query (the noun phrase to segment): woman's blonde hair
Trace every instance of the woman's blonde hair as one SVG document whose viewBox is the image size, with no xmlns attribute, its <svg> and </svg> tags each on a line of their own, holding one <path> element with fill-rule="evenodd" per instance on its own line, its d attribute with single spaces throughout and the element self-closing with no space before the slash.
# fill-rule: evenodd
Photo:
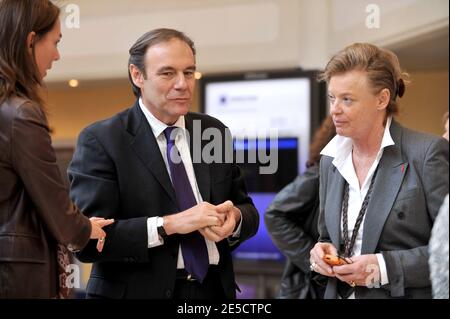
<svg viewBox="0 0 450 319">
<path fill-rule="evenodd" d="M 390 93 L 390 100 L 387 109 L 387 114 L 389 115 L 398 113 L 398 105 L 397 96 L 401 98 L 405 92 L 405 83 L 408 83 L 408 74 L 401 70 L 398 58 L 392 51 L 380 48 L 372 44 L 366 43 L 354 43 L 339 52 L 328 62 L 324 71 L 320 74 L 319 79 L 329 83 L 332 76 L 355 70 L 365 71 L 368 77 L 369 83 L 376 93 L 380 92 L 384 88 L 388 89 Z"/>
</svg>

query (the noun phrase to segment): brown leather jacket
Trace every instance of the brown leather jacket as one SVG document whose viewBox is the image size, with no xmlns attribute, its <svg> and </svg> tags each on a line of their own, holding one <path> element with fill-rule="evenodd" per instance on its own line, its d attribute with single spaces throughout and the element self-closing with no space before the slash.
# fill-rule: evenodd
<svg viewBox="0 0 450 319">
<path fill-rule="evenodd" d="M 91 227 L 89 220 L 71 202 L 57 165 L 54 151 L 52 147 L 46 116 L 38 105 L 24 99 L 14 97 L 0 104 L 0 298 L 51 298 L 57 296 L 58 286 L 58 273 L 56 257 L 57 242 L 71 246 L 75 249 L 80 249 L 86 245 L 90 237 Z"/>
</svg>

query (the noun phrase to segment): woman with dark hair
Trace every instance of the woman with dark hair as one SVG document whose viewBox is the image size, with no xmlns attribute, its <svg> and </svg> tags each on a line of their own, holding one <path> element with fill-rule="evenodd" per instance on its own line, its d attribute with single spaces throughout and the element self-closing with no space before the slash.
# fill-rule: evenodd
<svg viewBox="0 0 450 319">
<path fill-rule="evenodd" d="M 42 100 L 39 93 L 45 73 L 59 57 L 57 45 L 61 37 L 59 15 L 60 10 L 48 0 L 1 0 L 0 5 L 0 298 L 54 298 L 67 296 L 68 288 L 65 282 L 65 246 L 72 250 L 78 250 L 84 247 L 90 239 L 99 239 L 97 249 L 101 252 L 106 234 L 101 228 L 114 222 L 97 218 L 87 219 L 71 201 L 59 171 L 51 141 L 47 120 Z"/>
<path fill-rule="evenodd" d="M 266 225 L 273 242 L 288 259 L 281 281 L 278 298 L 291 299 L 322 298 L 326 281 L 321 275 L 310 271 L 309 264 L 309 252 L 317 241 L 319 237 L 317 226 L 319 210 L 319 172 L 320 152 L 327 143 L 334 137 L 336 133 L 331 116 L 328 116 L 316 131 L 310 146 L 309 158 L 306 164 L 307 170 L 279 192 L 264 214 Z"/>
<path fill-rule="evenodd" d="M 392 118 L 398 108 L 398 100 L 405 92 L 406 74 L 402 72 L 397 56 L 392 52 L 367 43 L 356 43 L 343 49 L 328 62 L 322 77 L 328 84 L 330 111 L 338 135 L 323 149 L 320 167 L 320 190 L 319 241 L 311 251 L 311 270 L 329 277 L 324 298 L 431 298 L 431 286 L 428 262 L 428 244 L 434 220 L 449 189 L 448 143 L 443 138 L 413 131 L 403 127 Z M 330 262 L 337 259 L 337 255 L 342 255 L 344 265 L 337 265 Z"/>
</svg>

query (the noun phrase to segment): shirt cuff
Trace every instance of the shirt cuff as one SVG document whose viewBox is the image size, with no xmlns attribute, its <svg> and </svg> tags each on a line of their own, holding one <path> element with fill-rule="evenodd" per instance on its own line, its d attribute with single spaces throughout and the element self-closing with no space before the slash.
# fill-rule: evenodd
<svg viewBox="0 0 450 319">
<path fill-rule="evenodd" d="M 242 224 L 242 220 L 243 220 L 242 216 L 242 212 L 238 208 L 240 215 L 240 221 L 238 226 L 235 232 L 234 231 L 230 237 L 228 237 L 228 241 L 230 245 L 232 245 L 236 244 L 239 240 Z"/>
<path fill-rule="evenodd" d="M 378 253 L 376 255 L 378 262 L 380 274 L 381 286 L 385 285 L 389 283 L 389 280 L 387 275 L 387 271 L 386 264 L 384 258 L 382 254 Z"/>
<path fill-rule="evenodd" d="M 157 218 L 159 217 L 151 217 L 147 219 L 147 223 L 148 241 L 148 248 L 151 248 L 159 246 L 164 244 L 164 240 L 160 237 L 157 231 Z"/>
<path fill-rule="evenodd" d="M 243 221 L 242 214 L 242 213 L 240 209 L 238 209 L 240 214 L 240 221 L 238 226 L 236 230 L 232 235 L 232 237 L 237 238 L 241 237 L 240 236 L 241 229 L 242 225 L 242 219 Z"/>
</svg>

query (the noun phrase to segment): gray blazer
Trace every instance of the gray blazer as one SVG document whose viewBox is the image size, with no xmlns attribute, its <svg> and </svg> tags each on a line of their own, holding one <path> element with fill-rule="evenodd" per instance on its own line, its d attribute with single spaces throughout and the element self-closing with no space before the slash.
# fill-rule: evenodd
<svg viewBox="0 0 450 319">
<path fill-rule="evenodd" d="M 386 263 L 389 284 L 377 288 L 356 287 L 356 298 L 431 298 L 431 287 L 428 264 L 428 243 L 434 220 L 445 197 L 449 190 L 448 165 L 449 146 L 447 141 L 436 136 L 416 132 L 403 127 L 393 120 L 389 131 L 396 145 L 386 147 L 381 158 L 372 196 L 366 212 L 364 223 L 362 249 L 361 254 L 382 253 Z M 332 163 L 333 157 L 323 156 L 321 162 L 319 232 L 321 241 L 331 242 L 338 248 L 341 238 L 340 229 L 341 213 L 344 179 Z M 337 298 L 337 278 L 329 278 L 324 298 Z"/>
</svg>

